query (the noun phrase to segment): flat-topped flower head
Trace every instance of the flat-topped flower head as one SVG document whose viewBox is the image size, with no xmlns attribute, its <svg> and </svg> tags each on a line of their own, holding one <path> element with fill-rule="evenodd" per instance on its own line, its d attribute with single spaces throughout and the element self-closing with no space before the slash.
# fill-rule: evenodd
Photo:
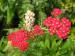
<svg viewBox="0 0 75 56">
<path fill-rule="evenodd" d="M 69 31 L 70 33 L 70 29 L 68 27 L 64 26 L 60 27 L 57 31 L 57 36 L 58 34 L 59 38 L 66 39 L 68 36 Z"/>
<path fill-rule="evenodd" d="M 64 18 L 61 19 L 62 23 L 66 26 L 69 27 L 71 27 L 71 21 L 68 19 L 64 17 Z"/>
<path fill-rule="evenodd" d="M 15 47 L 19 47 L 19 45 L 23 45 L 23 47 L 25 48 L 24 45 L 25 43 L 28 43 L 26 42 L 29 39 L 27 35 L 27 31 L 24 30 L 22 29 L 19 30 L 8 35 L 8 41 L 11 41 L 11 45 Z M 24 43 L 24 44 L 23 44 Z M 21 48 L 21 47 L 20 47 Z M 24 49 L 25 50 L 25 49 Z"/>
<path fill-rule="evenodd" d="M 70 33 L 71 21 L 69 19 L 65 18 L 65 17 L 61 19 L 54 17 L 55 18 L 49 17 L 44 20 L 44 25 L 49 28 L 48 29 L 48 30 L 51 36 L 52 35 L 57 34 L 59 38 L 66 39 L 68 35 L 69 31 Z"/>
<path fill-rule="evenodd" d="M 20 51 L 26 51 L 28 49 L 29 45 L 29 43 L 27 42 L 21 41 L 23 42 L 19 42 L 18 45 L 17 45 Z"/>
<path fill-rule="evenodd" d="M 57 28 L 61 27 L 62 23 L 61 25 L 61 22 L 59 18 L 53 18 L 52 20 L 51 27 Z"/>
<path fill-rule="evenodd" d="M 43 22 L 44 25 L 48 27 L 50 27 L 53 19 L 52 17 L 47 17 Z"/>
<path fill-rule="evenodd" d="M 17 41 L 15 40 L 22 41 L 27 40 L 28 39 L 27 35 L 27 31 L 26 31 L 22 29 L 19 30 L 10 34 L 8 34 L 8 40 L 10 41 L 14 40 Z"/>
<path fill-rule="evenodd" d="M 48 31 L 49 31 L 50 35 L 54 35 L 56 32 L 56 28 L 52 27 L 50 27 Z"/>
<path fill-rule="evenodd" d="M 44 32 L 40 27 L 39 25 L 35 25 L 34 27 L 34 31 L 36 35 L 43 35 L 44 33 Z"/>
<path fill-rule="evenodd" d="M 62 14 L 62 10 L 58 8 L 54 8 L 54 10 L 50 13 L 55 17 L 56 17 Z"/>
</svg>

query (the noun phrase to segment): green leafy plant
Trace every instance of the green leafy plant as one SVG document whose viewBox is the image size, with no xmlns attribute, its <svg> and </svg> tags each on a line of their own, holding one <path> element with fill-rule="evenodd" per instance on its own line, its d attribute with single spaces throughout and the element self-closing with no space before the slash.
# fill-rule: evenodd
<svg viewBox="0 0 75 56">
<path fill-rule="evenodd" d="M 75 3 L 74 3 L 75 1 L 74 0 L 0 0 L 0 56 L 5 56 L 6 55 L 6 56 L 75 56 L 74 52 L 75 53 L 75 16 L 74 15 L 75 15 Z M 62 39 L 61 38 L 59 38 L 59 36 L 57 34 L 54 34 L 54 35 L 50 35 L 52 33 L 48 31 L 49 27 L 47 27 L 43 23 L 44 20 L 46 20 L 48 16 L 48 17 L 51 16 L 52 13 L 51 13 L 53 11 L 54 8 L 60 8 L 62 10 L 62 14 L 60 15 L 57 18 L 60 18 L 61 21 L 62 17 L 66 17 L 69 18 L 70 21 L 71 21 L 71 27 L 70 28 L 71 31 L 68 33 L 67 39 L 63 39 L 63 38 Z M 16 35 L 18 39 L 18 34 L 17 33 L 19 33 L 18 30 L 23 29 L 26 30 L 29 37 L 29 40 L 24 40 L 29 43 L 29 47 L 28 48 L 26 48 L 26 51 L 24 51 L 23 52 L 19 50 L 19 48 L 16 48 L 14 46 L 10 45 L 10 43 L 8 43 L 9 41 L 8 41 L 8 35 L 13 33 L 13 32 L 18 32 L 12 36 L 14 36 Z M 25 14 L 29 9 L 31 12 L 34 12 L 35 15 L 34 17 L 35 18 L 35 21 L 34 24 L 32 25 L 32 28 L 31 31 L 27 31 L 27 29 L 26 29 L 26 25 L 25 25 L 26 23 L 25 23 Z M 40 35 L 41 33 L 39 32 L 39 33 L 35 34 L 36 31 L 34 32 L 34 28 L 36 30 L 35 28 L 36 28 L 41 31 L 42 33 L 44 32 L 44 34 L 43 35 Z M 35 25 L 40 25 L 38 27 L 35 27 Z M 57 17 L 52 15 L 52 19 L 53 17 Z M 21 37 L 24 37 L 21 35 Z M 29 14 L 28 16 L 31 15 Z M 20 35 L 21 33 L 19 34 Z M 12 37 L 15 38 L 15 37 Z M 42 30 L 44 30 L 42 31 Z M 34 27 L 35 27 L 35 28 Z M 64 33 L 63 33 L 64 34 Z M 25 47 L 25 46 L 24 47 Z"/>
</svg>

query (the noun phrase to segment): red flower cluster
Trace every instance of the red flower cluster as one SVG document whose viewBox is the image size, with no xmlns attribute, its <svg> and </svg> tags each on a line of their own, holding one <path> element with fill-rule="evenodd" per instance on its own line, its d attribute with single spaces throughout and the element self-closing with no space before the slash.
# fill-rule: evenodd
<svg viewBox="0 0 75 56">
<path fill-rule="evenodd" d="M 19 48 L 22 52 L 23 51 L 27 50 L 27 49 L 29 45 L 29 43 L 25 41 L 29 40 L 28 39 L 27 35 L 27 31 L 20 29 L 22 30 L 20 30 L 16 32 L 14 32 L 8 35 L 8 41 L 11 41 L 12 46 Z"/>
<path fill-rule="evenodd" d="M 44 23 L 44 25 L 48 27 L 51 26 L 52 17 L 49 17 L 45 19 L 43 23 Z"/>
<path fill-rule="evenodd" d="M 40 27 L 39 25 L 35 25 L 34 28 L 34 30 L 33 30 L 36 36 L 37 35 L 43 35 L 44 33 L 44 32 Z"/>
<path fill-rule="evenodd" d="M 51 13 L 54 17 L 59 16 L 61 13 L 62 15 L 62 10 L 61 10 L 57 8 L 55 8 Z"/>
<path fill-rule="evenodd" d="M 68 35 L 68 34 L 70 31 L 69 27 L 63 26 L 59 28 L 56 33 L 60 38 L 66 39 Z"/>
<path fill-rule="evenodd" d="M 61 20 L 57 18 L 56 17 L 60 15 L 61 13 L 62 15 L 62 10 L 61 10 L 57 8 L 56 8 L 50 13 L 56 18 L 49 17 L 46 19 L 45 19 L 43 23 L 45 23 L 43 24 L 49 28 L 50 35 L 51 34 L 52 35 L 56 34 L 61 38 L 66 39 L 69 32 L 70 32 L 71 22 L 66 18 L 62 18 Z"/>
<path fill-rule="evenodd" d="M 49 29 L 50 34 L 52 35 L 57 34 L 59 37 L 64 39 L 68 37 L 67 36 L 70 31 L 71 22 L 66 18 L 63 18 L 60 20 L 57 18 L 48 17 L 48 18 L 44 20 L 44 25 L 48 27 Z"/>
<path fill-rule="evenodd" d="M 22 52 L 23 51 L 27 50 L 27 49 L 29 45 L 30 44 L 26 41 L 32 38 L 34 38 L 34 36 L 39 35 L 43 35 L 44 33 L 44 32 L 40 27 L 39 25 L 35 25 L 34 28 L 34 30 L 29 32 L 22 29 L 17 31 L 18 32 L 14 32 L 8 35 L 8 41 L 11 41 L 12 46 L 19 48 Z"/>
</svg>

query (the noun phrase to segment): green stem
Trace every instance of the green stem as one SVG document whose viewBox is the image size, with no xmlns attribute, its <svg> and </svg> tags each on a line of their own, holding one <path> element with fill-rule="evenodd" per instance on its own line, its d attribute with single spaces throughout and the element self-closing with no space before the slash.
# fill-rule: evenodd
<svg viewBox="0 0 75 56">
<path fill-rule="evenodd" d="M 47 30 L 48 30 L 48 29 L 40 27 L 42 28 L 40 29 Z"/>
<path fill-rule="evenodd" d="M 10 46 L 11 45 L 6 44 L 8 45 L 3 49 L 4 52 L 7 51 Z"/>
</svg>

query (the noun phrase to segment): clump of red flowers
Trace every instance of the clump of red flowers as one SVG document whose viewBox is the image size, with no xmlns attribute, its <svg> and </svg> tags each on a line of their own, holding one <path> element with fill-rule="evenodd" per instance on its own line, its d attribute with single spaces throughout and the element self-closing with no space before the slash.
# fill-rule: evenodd
<svg viewBox="0 0 75 56">
<path fill-rule="evenodd" d="M 44 34 L 43 30 L 41 29 L 39 25 L 35 25 L 33 30 L 32 31 L 28 31 L 21 29 L 17 31 L 10 34 L 8 34 L 8 41 L 11 41 L 11 45 L 14 47 L 17 47 L 19 50 L 24 51 L 28 49 L 29 43 L 28 41 L 27 43 L 28 40 L 32 38 L 33 40 L 35 36 Z"/>
<path fill-rule="evenodd" d="M 50 16 L 51 17 L 46 18 L 43 23 L 44 23 L 44 25 L 48 27 L 50 34 L 51 35 L 57 34 L 59 37 L 59 38 L 66 39 L 68 35 L 69 31 L 70 33 L 71 21 L 69 19 L 65 18 L 65 17 L 60 19 L 55 17 L 58 16 L 63 12 L 59 9 L 55 8 L 52 12 L 52 15 L 55 16 L 54 18 Z"/>
<path fill-rule="evenodd" d="M 39 25 L 35 25 L 34 28 L 33 33 L 34 31 L 35 35 L 43 35 L 44 33 L 44 32 Z"/>
<path fill-rule="evenodd" d="M 62 15 L 62 10 L 58 9 L 60 8 L 55 8 L 51 13 L 54 17 L 59 16 L 61 13 Z"/>
<path fill-rule="evenodd" d="M 27 31 L 26 31 L 22 29 L 19 30 L 8 35 L 8 41 L 11 41 L 12 46 L 19 48 L 22 52 L 23 51 L 27 50 L 27 49 L 29 45 L 30 44 L 26 41 L 28 40 Z"/>
<path fill-rule="evenodd" d="M 48 27 L 48 31 L 50 32 L 50 35 L 52 35 L 56 34 L 60 37 L 58 38 L 66 39 L 68 35 L 69 31 L 70 33 L 71 21 L 69 19 L 65 18 L 65 17 L 60 19 L 56 17 L 62 14 L 62 10 L 61 10 L 57 8 L 56 8 L 50 13 L 55 17 L 51 17 L 51 16 L 45 19 L 43 23 L 44 23 L 44 25 Z M 11 41 L 11 45 L 18 48 L 18 49 L 22 51 L 26 51 L 27 50 L 29 46 L 29 42 L 26 42 L 31 38 L 29 37 L 33 38 L 38 35 L 43 35 L 44 33 L 44 32 L 39 25 L 35 25 L 32 31 L 28 31 L 21 29 L 17 31 L 10 34 L 8 34 L 8 41 Z"/>
</svg>

